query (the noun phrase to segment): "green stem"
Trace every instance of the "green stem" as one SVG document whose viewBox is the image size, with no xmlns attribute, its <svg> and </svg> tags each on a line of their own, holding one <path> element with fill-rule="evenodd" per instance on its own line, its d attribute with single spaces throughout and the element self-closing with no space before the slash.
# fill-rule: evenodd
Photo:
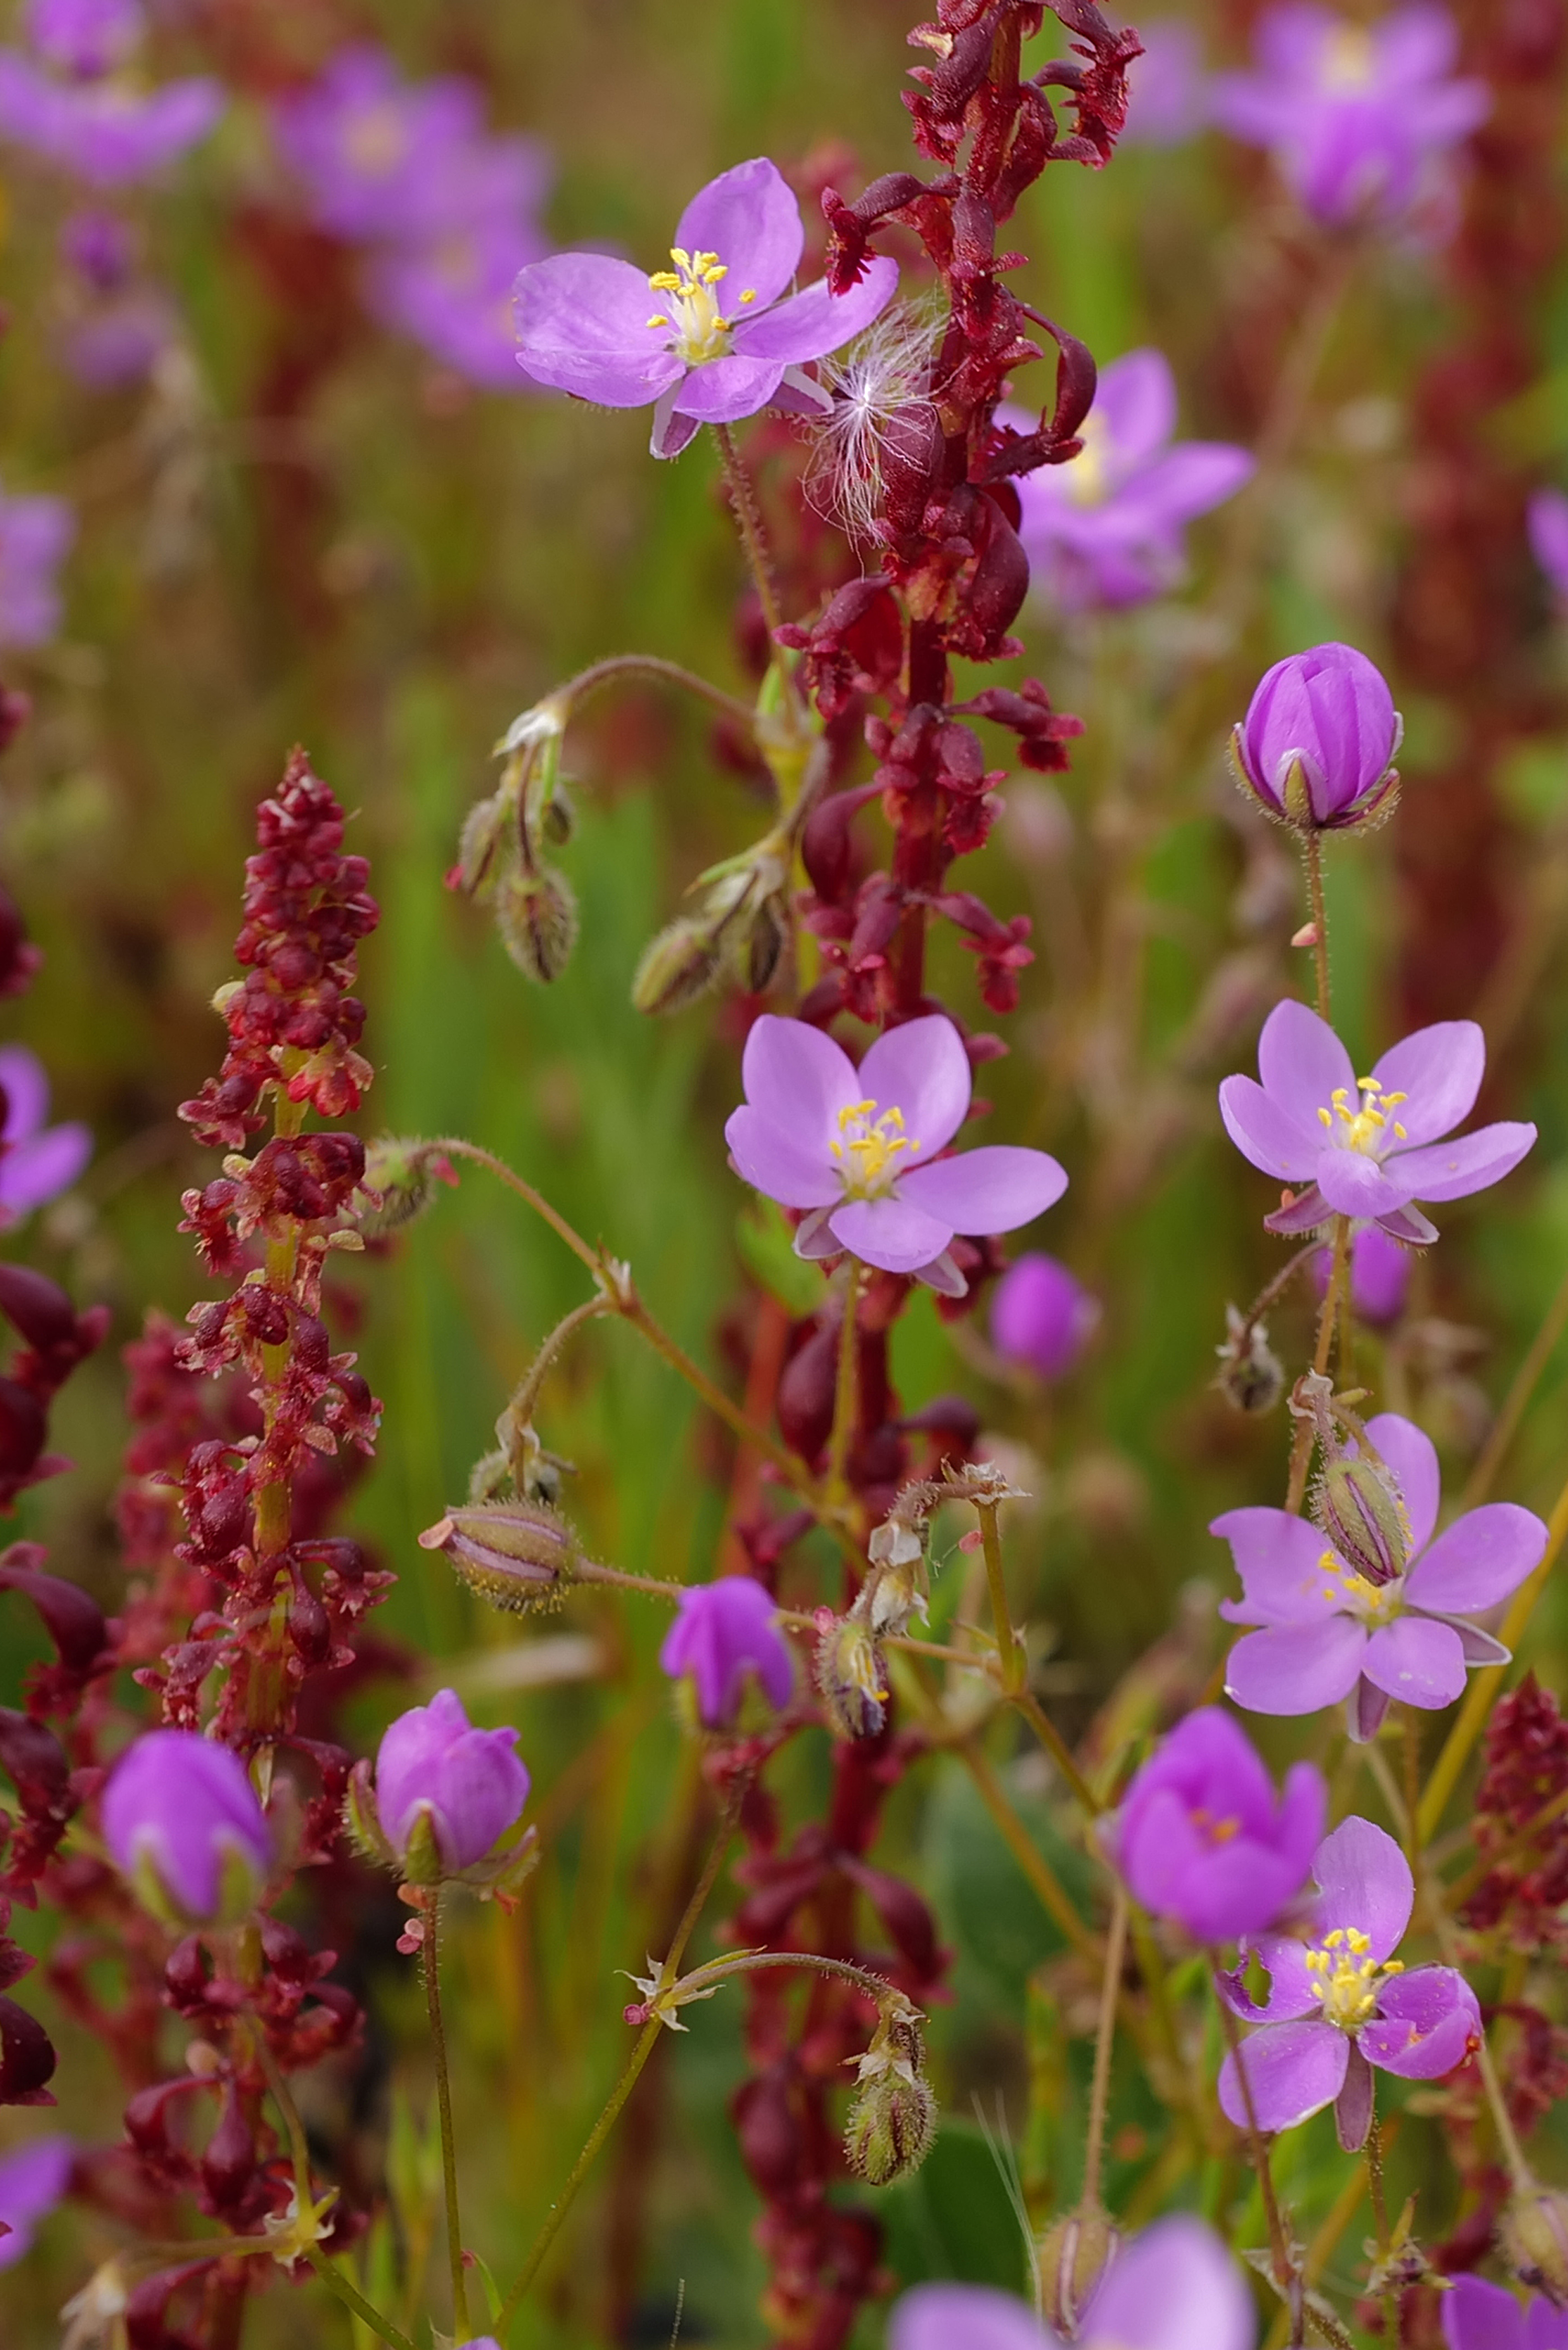
<svg viewBox="0 0 1568 2350">
<path fill-rule="evenodd" d="M 265 2040 L 264 2025 L 255 2019 L 252 2034 L 253 2050 L 283 2119 L 290 2148 L 296 2209 L 302 2215 L 313 2208 L 308 2148 L 305 2130 L 292 2095 Z M 305 2257 L 331 2291 L 394 2350 L 416 2350 L 410 2340 L 369 2303 L 326 2256 L 317 2243 L 305 2246 Z M 242 2250 L 234 2244 L 229 2251 Z"/>
<path fill-rule="evenodd" d="M 1333 1260 L 1329 1281 L 1320 1311 L 1313 1368 L 1318 1376 L 1326 1376 L 1332 1354 L 1334 1334 L 1342 1295 L 1348 1283 L 1352 1241 L 1352 1220 L 1345 1215 L 1336 1217 Z M 1293 1514 L 1300 1514 L 1303 1506 L 1313 1448 L 1314 1422 L 1303 1417 L 1297 1421 L 1291 1459 L 1285 1508 Z"/>
<path fill-rule="evenodd" d="M 1025 1686 L 1026 1660 L 1015 1637 L 1007 1594 L 998 1521 L 998 1505 L 978 1502 L 975 1505 L 980 1526 L 1003 1690 L 1011 1698 L 1015 1698 Z"/>
<path fill-rule="evenodd" d="M 1520 1367 L 1468 1480 L 1459 1502 L 1460 1512 L 1471 1510 L 1486 1500 L 1541 1378 L 1568 1323 L 1568 1276 L 1565 1273 Z"/>
<path fill-rule="evenodd" d="M 792 735 L 799 732 L 799 714 L 794 681 L 776 639 L 783 619 L 765 542 L 761 514 L 755 494 L 729 425 L 718 422 L 711 427 L 720 454 L 726 487 L 768 634 L 771 663 L 780 681 L 785 725 Z"/>
<path fill-rule="evenodd" d="M 1386 2267 L 1391 2249 L 1385 2182 L 1381 2130 L 1377 2118 L 1374 2116 L 1366 2147 L 1366 2164 L 1374 2219 L 1379 2267 Z M 1397 2349 L 1403 2337 L 1397 2287 L 1390 2281 L 1385 2282 L 1381 2295 L 1385 2339 Z"/>
<path fill-rule="evenodd" d="M 1097 2208 L 1100 2203 L 1100 2182 L 1113 2047 L 1128 1920 L 1128 1898 L 1125 1888 L 1117 1880 L 1106 1944 L 1094 2066 L 1081 2205 L 1085 2208 Z"/>
<path fill-rule="evenodd" d="M 863 1268 L 853 1258 L 848 1265 L 837 1354 L 834 1409 L 826 1484 L 826 1499 L 829 1508 L 841 1508 L 849 1496 L 847 1471 L 858 1406 L 857 1356 L 857 1313 Z"/>
<path fill-rule="evenodd" d="M 1089 1818 L 1097 1818 L 1106 1808 L 1087 1783 L 1065 1742 L 1031 1690 L 1024 1687 L 1010 1693 L 1010 1701 L 1029 1724 Z"/>
<path fill-rule="evenodd" d="M 439 1983 L 439 1925 L 441 1895 L 438 1887 L 423 1915 L 425 1928 L 421 1959 L 429 2023 L 434 2058 L 455 2337 L 460 2345 L 469 2339 L 469 2324 L 459 2204 L 455 2142 L 452 2117 L 449 2066 Z"/>
<path fill-rule="evenodd" d="M 528 1370 L 508 1405 L 504 1419 L 509 1430 L 520 1433 L 530 1427 L 539 1394 L 551 1366 L 568 1341 L 580 1327 L 614 1311 L 608 1298 L 600 1293 L 571 1310 L 547 1335 L 542 1342 Z"/>
<path fill-rule="evenodd" d="M 1218 1954 L 1210 1950 L 1208 1955 L 1221 2028 L 1234 2067 L 1245 2111 L 1247 2134 L 1262 2198 L 1269 2235 L 1274 2281 L 1282 2293 L 1288 2291 L 1295 2275 L 1287 2235 L 1274 2190 L 1268 2147 L 1257 2119 L 1252 2086 L 1245 2068 L 1237 2019 L 1217 1987 L 1220 1970 Z"/>
<path fill-rule="evenodd" d="M 412 2341 L 371 2304 L 316 2247 L 308 2247 L 305 2255 L 320 2279 L 344 2304 L 393 2350 L 416 2350 Z"/>
<path fill-rule="evenodd" d="M 957 1749 L 993 1822 L 1045 1910 L 1070 1942 L 1095 1966 L 1101 1962 L 1100 1948 L 1008 1798 L 988 1759 L 971 1742 Z"/>
<path fill-rule="evenodd" d="M 679 687 L 704 700 L 720 713 L 752 733 L 756 727 L 756 713 L 742 702 L 678 663 L 651 655 L 628 654 L 605 658 L 577 674 L 546 698 L 551 704 L 560 706 L 563 722 L 596 691 L 620 680 L 636 677 L 650 677 Z"/>
</svg>

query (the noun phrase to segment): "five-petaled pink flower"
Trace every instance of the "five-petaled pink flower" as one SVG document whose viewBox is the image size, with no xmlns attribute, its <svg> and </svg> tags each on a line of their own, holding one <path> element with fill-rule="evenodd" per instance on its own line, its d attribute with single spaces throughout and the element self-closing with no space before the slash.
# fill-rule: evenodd
<svg viewBox="0 0 1568 2350">
<path fill-rule="evenodd" d="M 1445 1141 L 1473 1107 L 1484 1074 L 1485 1043 L 1481 1028 L 1469 1021 L 1438 1023 L 1407 1036 L 1381 1057 L 1368 1078 L 1356 1078 L 1349 1055 L 1332 1027 L 1299 1001 L 1286 1000 L 1272 1010 L 1259 1038 L 1260 1084 L 1242 1075 L 1231 1076 L 1220 1087 L 1220 1113 L 1232 1142 L 1257 1169 L 1304 1187 L 1265 1220 L 1268 1230 L 1283 1235 L 1312 1232 L 1337 1214 L 1379 1224 L 1393 1239 L 1425 1245 L 1438 1235 L 1416 1201 L 1449 1201 L 1485 1189 L 1512 1170 L 1537 1139 L 1534 1125 L 1503 1121 Z"/>
<path fill-rule="evenodd" d="M 1372 2065 L 1414 2080 L 1440 2078 L 1459 2064 L 1481 2037 L 1479 2003 L 1462 1975 L 1444 1966 L 1421 1967 L 1408 1972 L 1393 1958 L 1408 1925 L 1415 1898 L 1412 1874 L 1397 1843 L 1376 1825 L 1353 1814 L 1324 1839 L 1313 1861 L 1318 1892 L 1306 1940 L 1272 1933 L 1243 1939 L 1238 1970 L 1217 1977 L 1216 1990 L 1238 2016 L 1265 2027 L 1244 2042 L 1240 2057 L 1257 2124 L 1264 2132 L 1293 2127 L 1332 2103 L 1343 2147 L 1355 2151 L 1366 2143 L 1373 2111 Z M 1221 2108 L 1238 2126 L 1247 2126 L 1248 2111 L 1236 2054 L 1222 2064 L 1219 2091 Z M 1254 1956 L 1270 1978 L 1267 2000 L 1255 2003 L 1244 1986 Z"/>
<path fill-rule="evenodd" d="M 1345 1561 L 1312 1520 L 1265 1506 L 1241 1508 L 1214 1519 L 1210 1531 L 1230 1543 L 1245 1596 L 1220 1607 L 1229 1620 L 1256 1627 L 1236 1643 L 1227 1665 L 1227 1694 L 1251 1711 L 1302 1715 L 1348 1698 L 1352 1736 L 1363 1741 L 1375 1733 L 1392 1698 L 1428 1710 L 1444 1708 L 1461 1694 L 1469 1666 L 1508 1662 L 1508 1650 L 1468 1619 L 1505 1599 L 1537 1565 L 1546 1548 L 1547 1528 L 1534 1513 L 1511 1503 L 1490 1503 L 1463 1514 L 1433 1541 L 1439 1501 L 1439 1472 L 1435 1449 L 1426 1433 L 1398 1415 L 1383 1414 L 1366 1423 L 1366 1438 L 1398 1486 L 1409 1544 L 1403 1568 L 1377 1582 Z"/>
<path fill-rule="evenodd" d="M 732 422 L 770 405 L 812 413 L 829 413 L 832 399 L 802 368 L 846 344 L 876 318 L 895 292 L 898 265 L 884 256 L 872 259 L 860 283 L 836 296 L 823 280 L 790 294 L 805 242 L 798 203 L 774 163 L 757 158 L 721 174 L 696 195 L 681 215 L 668 269 L 647 276 L 628 263 L 599 253 L 558 254 L 523 268 L 514 289 L 519 365 L 535 380 L 603 406 L 623 409 L 655 404 L 651 452 L 662 459 L 679 454 L 702 422 Z"/>
<path fill-rule="evenodd" d="M 889 1031 L 874 1042 L 857 1068 L 834 1039 L 803 1021 L 763 1014 L 750 1031 L 742 1065 L 746 1104 L 732 1113 L 724 1129 L 733 1162 L 744 1180 L 784 1206 L 807 1211 L 795 1238 L 796 1253 L 812 1260 L 847 1253 L 883 1271 L 917 1276 L 946 1295 L 962 1295 L 967 1284 L 948 1252 L 955 1233 L 989 1236 L 1025 1224 L 1058 1201 L 1067 1185 L 1066 1173 L 1050 1155 L 1029 1149 L 994 1145 L 940 1159 L 969 1111 L 971 1080 L 969 1060 L 953 1023 L 932 1014 Z"/>
</svg>

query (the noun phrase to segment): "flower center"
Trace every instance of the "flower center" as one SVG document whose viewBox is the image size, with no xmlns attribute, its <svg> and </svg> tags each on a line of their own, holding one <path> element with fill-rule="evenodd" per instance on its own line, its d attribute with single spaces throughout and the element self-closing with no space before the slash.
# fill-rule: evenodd
<svg viewBox="0 0 1568 2350">
<path fill-rule="evenodd" d="M 1372 42 L 1367 33 L 1358 26 L 1342 26 L 1333 30 L 1324 44 L 1320 65 L 1320 86 L 1326 94 L 1346 94 L 1366 90 L 1375 79 L 1376 57 Z"/>
<path fill-rule="evenodd" d="M 1381 1159 L 1390 1140 L 1407 1140 L 1406 1127 L 1395 1121 L 1390 1127 L 1390 1113 L 1407 1098 L 1406 1092 L 1380 1092 L 1374 1079 L 1358 1079 L 1358 1106 L 1351 1108 L 1349 1088 L 1334 1088 L 1329 1107 L 1319 1107 L 1316 1114 L 1321 1124 L 1330 1131 L 1334 1144 Z"/>
<path fill-rule="evenodd" d="M 675 328 L 674 350 L 690 365 L 698 365 L 725 357 L 732 351 L 733 321 L 721 313 L 716 288 L 729 273 L 716 253 L 670 249 L 675 268 L 649 276 L 650 289 L 671 296 L 670 312 L 657 312 L 646 322 L 650 328 L 669 327 Z M 754 288 L 741 293 L 739 302 L 744 306 L 756 300 Z"/>
<path fill-rule="evenodd" d="M 389 104 L 376 104 L 360 109 L 350 117 L 344 132 L 344 145 L 348 163 L 369 178 L 386 177 L 404 158 L 408 146 L 406 128 L 398 108 Z"/>
<path fill-rule="evenodd" d="M 920 1145 L 905 1133 L 902 1111 L 894 1105 L 873 1119 L 877 1105 L 872 1098 L 846 1107 L 838 1113 L 839 1137 L 828 1146 L 839 1167 L 847 1197 L 866 1200 L 889 1192 L 898 1171 L 898 1154 L 918 1150 Z"/>
<path fill-rule="evenodd" d="M 1212 1846 L 1221 1846 L 1231 1842 L 1240 1833 L 1241 1822 L 1236 1815 L 1225 1815 L 1216 1818 L 1203 1807 L 1197 1807 L 1189 1814 L 1192 1823 L 1207 1844 Z"/>
<path fill-rule="evenodd" d="M 1361 1619 L 1376 1625 L 1390 1621 L 1401 1612 L 1403 1576 L 1397 1576 L 1385 1584 L 1377 1584 L 1345 1565 L 1332 1549 L 1324 1551 L 1317 1565 L 1327 1580 L 1322 1596 L 1338 1600 L 1340 1606 Z"/>
<path fill-rule="evenodd" d="M 1375 2013 L 1380 1981 L 1404 1970 L 1401 1963 L 1392 1960 L 1380 1964 L 1371 1955 L 1370 1936 L 1353 1927 L 1334 1929 L 1305 1953 L 1305 1965 L 1315 1979 L 1312 1987 L 1324 2021 L 1350 2033 L 1357 2032 Z"/>
</svg>

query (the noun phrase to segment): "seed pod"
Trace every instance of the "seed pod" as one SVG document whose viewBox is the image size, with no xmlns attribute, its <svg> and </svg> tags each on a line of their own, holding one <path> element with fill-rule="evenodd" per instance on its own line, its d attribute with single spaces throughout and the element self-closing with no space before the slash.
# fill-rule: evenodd
<svg viewBox="0 0 1568 2350">
<path fill-rule="evenodd" d="M 1403 1496 L 1396 1479 L 1386 1465 L 1368 1451 L 1353 1458 L 1341 1454 L 1326 1462 L 1315 1489 L 1314 1513 L 1317 1522 L 1344 1559 L 1373 1585 L 1386 1585 L 1404 1572 L 1411 1549 L 1411 1531 Z"/>
<path fill-rule="evenodd" d="M 448 881 L 467 895 L 473 896 L 493 879 L 503 853 L 503 828 L 507 814 L 507 799 L 503 792 L 476 802 L 465 818 L 460 838 L 458 861 Z"/>
<path fill-rule="evenodd" d="M 1264 1414 L 1276 1407 L 1284 1386 L 1284 1368 L 1269 1344 L 1266 1326 L 1261 1321 L 1249 1323 L 1233 1305 L 1226 1305 L 1228 1338 L 1217 1350 L 1220 1367 L 1214 1383 L 1235 1409 L 1248 1414 Z"/>
<path fill-rule="evenodd" d="M 421 1548 L 443 1551 L 464 1584 L 494 1607 L 513 1613 L 557 1605 L 580 1553 L 575 1534 L 567 1521 L 545 1502 L 504 1501 L 453 1506 L 437 1523 L 418 1536 Z"/>
<path fill-rule="evenodd" d="M 747 922 L 732 927 L 726 933 L 727 958 L 738 984 L 750 993 L 763 993 L 773 982 L 782 958 L 788 933 L 784 908 L 778 897 L 769 896 L 758 905 Z"/>
<path fill-rule="evenodd" d="M 560 976 L 576 942 L 578 918 L 576 898 L 561 874 L 550 868 L 531 873 L 520 870 L 505 875 L 497 887 L 495 901 L 496 926 L 508 954 L 528 978 L 547 984 Z"/>
<path fill-rule="evenodd" d="M 865 1593 L 853 1612 L 844 1617 L 829 1618 L 819 1638 L 812 1668 L 815 1685 L 840 1735 L 852 1739 L 872 1736 L 883 1726 L 888 1693 L 881 1649 L 861 1610 Z"/>
<path fill-rule="evenodd" d="M 1034 2253 L 1042 2296 L 1042 2313 L 1047 2323 L 1070 2341 L 1075 2338 L 1087 2306 L 1119 2250 L 1121 2237 L 1113 2221 L 1097 2203 L 1075 2210 L 1052 2222 L 1035 2240 Z"/>
<path fill-rule="evenodd" d="M 871 1630 L 877 1635 L 903 1635 L 914 1614 L 926 1615 L 929 1597 L 929 1576 L 922 1532 L 894 1513 L 874 1530 L 867 1545 L 871 1570 L 863 1591 L 866 1618 Z"/>
<path fill-rule="evenodd" d="M 457 1180 L 449 1161 L 436 1145 L 420 1140 L 388 1136 L 377 1139 L 367 1148 L 365 1171 L 358 1200 L 367 1202 L 355 1213 L 356 1229 L 367 1239 L 383 1237 L 417 1219 L 431 1204 L 437 1181 L 454 1186 Z M 368 1204 L 372 1194 L 379 1205 Z"/>
<path fill-rule="evenodd" d="M 704 995 L 713 986 L 721 967 L 721 949 L 705 926 L 682 916 L 655 936 L 644 951 L 633 980 L 630 998 L 635 1010 L 649 1015 L 668 1015 L 680 1011 Z"/>
<path fill-rule="evenodd" d="M 937 2103 L 923 2073 L 924 2054 L 919 2015 L 900 1994 L 893 1993 L 885 2004 L 868 2051 L 857 2060 L 857 2090 L 846 2129 L 845 2152 L 851 2168 L 871 2185 L 883 2186 L 920 2168 L 935 2136 Z"/>
<path fill-rule="evenodd" d="M 1516 2195 L 1504 2216 L 1501 2232 L 1504 2248 L 1514 2274 L 1521 2282 L 1542 2293 L 1556 2309 L 1568 2307 L 1568 2197 L 1553 2191 L 1539 2190 Z"/>
</svg>

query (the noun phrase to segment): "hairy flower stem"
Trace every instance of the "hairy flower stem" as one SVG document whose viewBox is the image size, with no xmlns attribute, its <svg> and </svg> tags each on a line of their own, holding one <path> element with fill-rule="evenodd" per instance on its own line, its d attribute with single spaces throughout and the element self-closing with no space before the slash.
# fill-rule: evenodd
<svg viewBox="0 0 1568 2350">
<path fill-rule="evenodd" d="M 769 639 L 770 660 L 780 682 L 786 729 L 794 735 L 801 731 L 799 704 L 794 681 L 777 642 L 777 633 L 784 622 L 765 541 L 761 513 L 753 484 L 741 458 L 730 425 L 718 422 L 711 427 L 719 450 L 725 484 Z"/>
<path fill-rule="evenodd" d="M 1402 1740 L 1407 1855 L 1413 1875 L 1419 1883 L 1421 1868 L 1421 1844 L 1419 1813 L 1421 1770 L 1421 1721 L 1418 1710 L 1407 1704 L 1403 1707 Z"/>
<path fill-rule="evenodd" d="M 1323 1243 L 1315 1238 L 1307 1243 L 1292 1256 L 1281 1271 L 1275 1274 L 1253 1300 L 1247 1312 L 1242 1326 L 1243 1335 L 1250 1334 L 1259 1321 L 1281 1297 L 1297 1273 L 1304 1269 L 1319 1253 Z"/>
<path fill-rule="evenodd" d="M 1348 1314 L 1348 1285 L 1351 1257 L 1352 1219 L 1341 1215 L 1336 1218 L 1333 1258 L 1329 1281 L 1320 1311 L 1313 1368 L 1320 1376 L 1326 1376 L 1332 1354 L 1334 1329 L 1343 1302 Z M 1310 1418 L 1298 1419 L 1292 1451 L 1285 1507 L 1292 1514 L 1299 1514 L 1303 1505 L 1314 1440 L 1314 1423 Z"/>
<path fill-rule="evenodd" d="M 548 705 L 558 711 L 563 723 L 592 695 L 616 682 L 648 677 L 674 685 L 701 699 L 723 717 L 751 733 L 756 728 L 756 714 L 746 703 L 678 663 L 655 656 L 635 653 L 609 657 L 595 663 L 562 685 L 547 697 Z"/>
<path fill-rule="evenodd" d="M 857 1346 L 857 1313 L 863 1274 L 859 1262 L 851 1259 L 847 1271 L 837 1354 L 834 1409 L 826 1482 L 826 1499 L 828 1508 L 841 1511 L 850 1497 L 848 1465 L 858 1410 Z"/>
<path fill-rule="evenodd" d="M 1127 1890 L 1118 1880 L 1115 1891 L 1106 1950 L 1092 2085 L 1081 2205 L 1085 2208 L 1099 2207 L 1101 2172 L 1116 2021 L 1126 1945 L 1129 1907 Z"/>
<path fill-rule="evenodd" d="M 1051 1721 L 1031 1690 L 1024 1687 L 1010 1692 L 1010 1700 L 1034 1732 L 1088 1817 L 1096 1818 L 1106 1808 L 1088 1784 L 1060 1732 Z"/>
<path fill-rule="evenodd" d="M 495 2337 L 504 2344 L 511 2324 L 567 2215 L 581 2185 L 637 2084 L 664 2027 L 657 2013 L 643 2026 L 628 2063 L 543 2223 L 522 2272 L 495 2319 Z M 660 1989 L 670 1988 L 679 1977 L 680 1960 L 696 1928 L 729 1849 L 744 1794 L 743 1781 L 732 1794 L 701 1876 L 684 1912 L 659 1975 Z"/>
<path fill-rule="evenodd" d="M 1378 2263 L 1381 2268 L 1386 2264 L 1391 2248 L 1384 2168 L 1384 2153 L 1380 2122 L 1374 2116 L 1366 2145 L 1366 2168 L 1374 2219 Z M 1381 2293 L 1384 2336 L 1388 2343 L 1397 2346 L 1404 2341 L 1398 2288 L 1392 2281 L 1386 2283 Z"/>
<path fill-rule="evenodd" d="M 551 1367 L 572 1336 L 590 1321 L 609 1315 L 614 1309 L 609 1300 L 601 1293 L 574 1308 L 546 1335 L 503 1416 L 509 1435 L 519 1440 L 531 1426 L 539 1394 Z M 512 1448 L 509 1442 L 506 1448 L 510 1459 Z"/>
<path fill-rule="evenodd" d="M 428 2019 L 434 2060 L 455 2339 L 460 2345 L 469 2339 L 469 2324 L 459 2205 L 455 2140 L 452 2120 L 449 2064 L 439 1982 L 439 1929 L 441 1897 L 438 1887 L 424 1913 L 424 1935 L 421 1956 Z"/>
<path fill-rule="evenodd" d="M 1312 920 L 1317 1014 L 1327 1024 L 1332 1016 L 1327 939 L 1327 920 L 1324 886 L 1321 835 L 1314 829 L 1305 833 L 1303 850 Z"/>
<path fill-rule="evenodd" d="M 1472 1674 L 1460 1709 L 1430 1774 L 1417 1810 L 1421 1842 L 1428 1844 L 1441 1822 L 1445 1809 L 1492 1707 L 1503 1688 L 1502 1678 L 1482 1668 Z M 1548 1520 L 1548 1543 L 1540 1564 L 1514 1594 L 1496 1637 L 1511 1650 L 1515 1649 L 1568 1534 L 1568 1484 L 1564 1482 Z"/>
<path fill-rule="evenodd" d="M 1289 2293 L 1293 2284 L 1299 2283 L 1290 2250 L 1290 2242 L 1275 2194 L 1267 2144 L 1257 2120 L 1252 2087 L 1244 2065 L 1238 2020 L 1216 1987 L 1221 1970 L 1218 1952 L 1210 1950 L 1208 1956 L 1223 2035 L 1234 2064 L 1247 2119 L 1247 2135 L 1262 2199 L 1270 2242 L 1273 2278 L 1282 2293 Z"/>
<path fill-rule="evenodd" d="M 312 2199 L 308 2148 L 304 2126 L 293 2096 L 265 2040 L 265 2027 L 257 2021 L 251 2033 L 252 2049 L 284 2122 L 293 2166 L 296 2208 L 302 2214 L 310 2209 Z M 367 2301 L 322 2251 L 318 2244 L 307 2243 L 303 2248 L 305 2257 L 334 2294 L 393 2350 L 416 2350 L 410 2339 Z M 271 2249 L 264 2241 L 257 2241 L 255 2250 Z"/>
</svg>

